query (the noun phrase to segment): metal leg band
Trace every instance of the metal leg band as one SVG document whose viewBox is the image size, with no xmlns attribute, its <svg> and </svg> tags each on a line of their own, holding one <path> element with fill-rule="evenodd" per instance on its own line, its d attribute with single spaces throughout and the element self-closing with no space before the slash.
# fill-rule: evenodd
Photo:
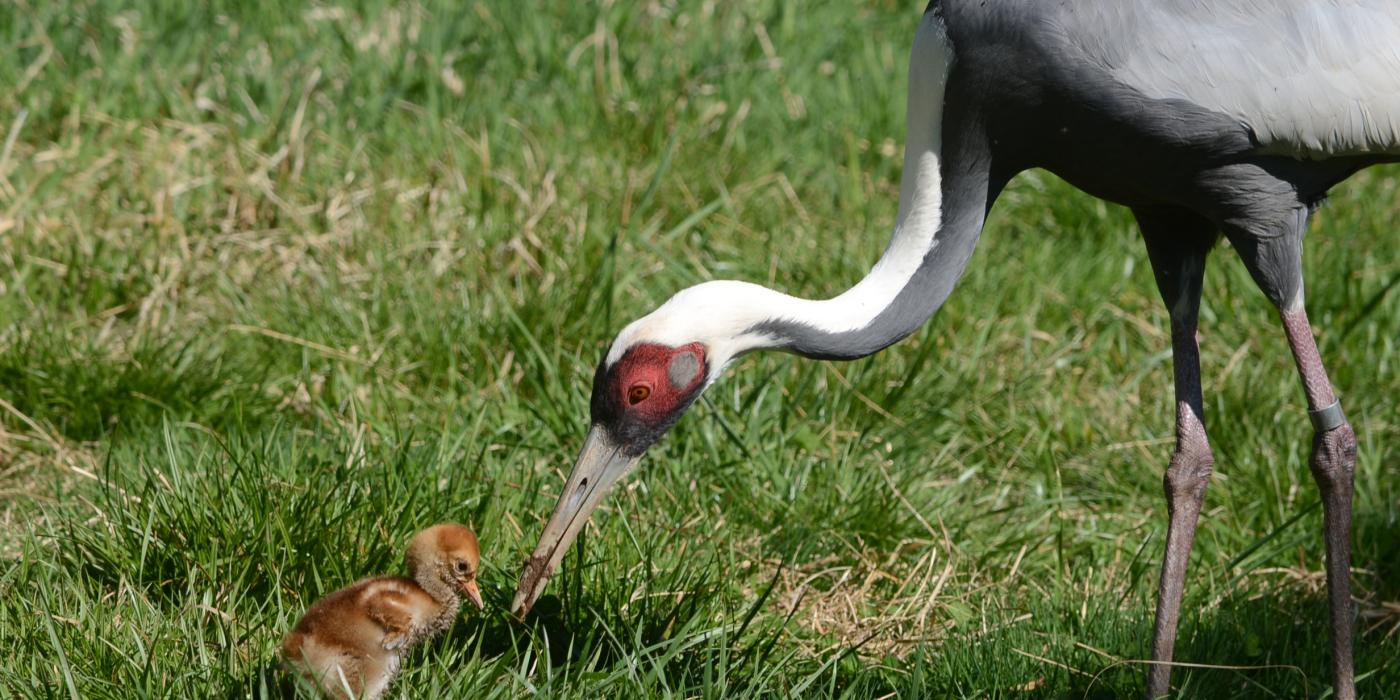
<svg viewBox="0 0 1400 700">
<path fill-rule="evenodd" d="M 1339 399 L 1328 406 L 1315 410 L 1309 410 L 1308 415 L 1317 433 L 1324 433 L 1339 427 L 1347 422 Z"/>
</svg>

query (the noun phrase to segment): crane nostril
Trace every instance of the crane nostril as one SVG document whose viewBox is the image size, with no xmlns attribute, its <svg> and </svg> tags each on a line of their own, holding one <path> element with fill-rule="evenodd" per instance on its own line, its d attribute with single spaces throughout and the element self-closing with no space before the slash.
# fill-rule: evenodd
<svg viewBox="0 0 1400 700">
<path fill-rule="evenodd" d="M 586 488 L 588 483 L 588 478 L 584 478 L 580 480 L 579 486 L 579 490 Z"/>
</svg>

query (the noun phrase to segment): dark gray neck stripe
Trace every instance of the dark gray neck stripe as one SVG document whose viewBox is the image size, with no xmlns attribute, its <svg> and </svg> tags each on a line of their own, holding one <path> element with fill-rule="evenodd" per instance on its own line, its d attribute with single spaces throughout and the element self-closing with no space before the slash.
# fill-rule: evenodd
<svg viewBox="0 0 1400 700">
<path fill-rule="evenodd" d="M 959 155 L 951 155 L 942 168 L 943 209 L 940 227 L 919 268 L 890 303 L 863 327 L 845 332 L 828 332 L 796 319 L 773 318 L 753 325 L 747 331 L 774 337 L 773 347 L 816 359 L 852 360 L 870 355 L 912 334 L 941 307 L 951 293 L 969 260 L 980 234 L 986 213 L 996 195 L 987 172 L 988 159 L 984 157 L 972 157 L 974 139 L 963 139 Z M 958 134 L 950 129 L 946 139 L 957 144 Z M 957 110 L 951 104 L 948 109 L 950 119 Z"/>
</svg>

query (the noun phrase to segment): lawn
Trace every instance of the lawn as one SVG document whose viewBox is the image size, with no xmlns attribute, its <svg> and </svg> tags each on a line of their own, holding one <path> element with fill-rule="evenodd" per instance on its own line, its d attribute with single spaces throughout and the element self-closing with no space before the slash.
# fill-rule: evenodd
<svg viewBox="0 0 1400 700">
<path fill-rule="evenodd" d="M 948 305 L 917 334 L 869 360 L 832 364 L 767 353 L 743 359 L 610 496 L 529 620 L 514 623 L 504 609 L 585 432 L 591 372 L 616 331 L 684 286 L 714 278 L 745 279 L 806 296 L 832 296 L 856 282 L 883 249 L 896 210 L 903 137 L 905 61 L 922 2 L 352 2 L 14 1 L 0 4 L 0 529 L 0 698 L 264 697 L 281 637 L 315 598 L 365 575 L 399 571 L 406 538 L 434 521 L 469 522 L 484 542 L 486 613 L 470 615 L 409 659 L 394 697 L 1113 697 L 1141 693 L 1166 516 L 1160 477 L 1173 447 L 1168 323 L 1130 216 L 1038 171 L 1019 176 L 995 207 L 981 245 Z M 1307 463 L 1312 431 L 1277 316 L 1225 244 L 1208 270 L 1201 332 L 1208 418 L 1218 461 L 1191 564 L 1177 660 L 1197 664 L 1174 675 L 1183 697 L 1325 697 L 1329 683 L 1320 508 Z M 1400 168 L 1368 171 L 1335 191 L 1307 240 L 1309 312 L 1360 441 L 1353 581 L 1362 615 L 1356 669 L 1363 697 L 1400 696 L 1400 259 L 1396 255 Z"/>
</svg>

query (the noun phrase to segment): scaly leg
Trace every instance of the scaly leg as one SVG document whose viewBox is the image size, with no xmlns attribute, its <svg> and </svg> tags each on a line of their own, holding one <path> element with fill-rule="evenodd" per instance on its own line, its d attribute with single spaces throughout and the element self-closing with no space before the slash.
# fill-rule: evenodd
<svg viewBox="0 0 1400 700">
<path fill-rule="evenodd" d="M 1349 588 L 1351 507 L 1356 447 L 1356 438 L 1341 409 L 1320 358 L 1304 308 L 1304 283 L 1302 271 L 1302 239 L 1312 210 L 1302 202 L 1283 207 L 1297 193 L 1290 184 L 1281 181 L 1272 189 L 1253 172 L 1249 196 L 1237 203 L 1241 207 L 1225 230 L 1257 284 L 1278 310 L 1304 387 L 1315 432 L 1310 467 L 1321 493 L 1324 512 L 1326 564 L 1331 620 L 1333 688 L 1337 700 L 1355 699 L 1352 647 L 1355 626 Z M 1278 197 L 1271 200 L 1270 190 Z"/>
<path fill-rule="evenodd" d="M 1353 429 L 1345 417 L 1325 371 L 1304 309 L 1299 305 L 1298 309 L 1282 311 L 1283 324 L 1303 383 L 1315 432 L 1310 463 L 1312 473 L 1321 493 L 1324 515 L 1327 578 L 1331 621 L 1333 688 L 1336 700 L 1353 700 L 1355 696 L 1353 665 L 1354 612 L 1349 589 L 1350 559 L 1350 532 L 1354 475 L 1357 445 Z"/>
<path fill-rule="evenodd" d="M 1176 449 L 1164 477 L 1164 489 L 1168 507 L 1169 521 L 1159 589 L 1148 683 L 1149 699 L 1167 695 L 1186 569 L 1205 492 L 1213 467 L 1213 456 L 1205 429 L 1198 346 L 1196 334 L 1204 265 L 1215 229 L 1204 221 L 1180 212 L 1138 212 L 1138 219 L 1146 241 L 1157 284 L 1170 313 L 1176 407 Z"/>
</svg>

